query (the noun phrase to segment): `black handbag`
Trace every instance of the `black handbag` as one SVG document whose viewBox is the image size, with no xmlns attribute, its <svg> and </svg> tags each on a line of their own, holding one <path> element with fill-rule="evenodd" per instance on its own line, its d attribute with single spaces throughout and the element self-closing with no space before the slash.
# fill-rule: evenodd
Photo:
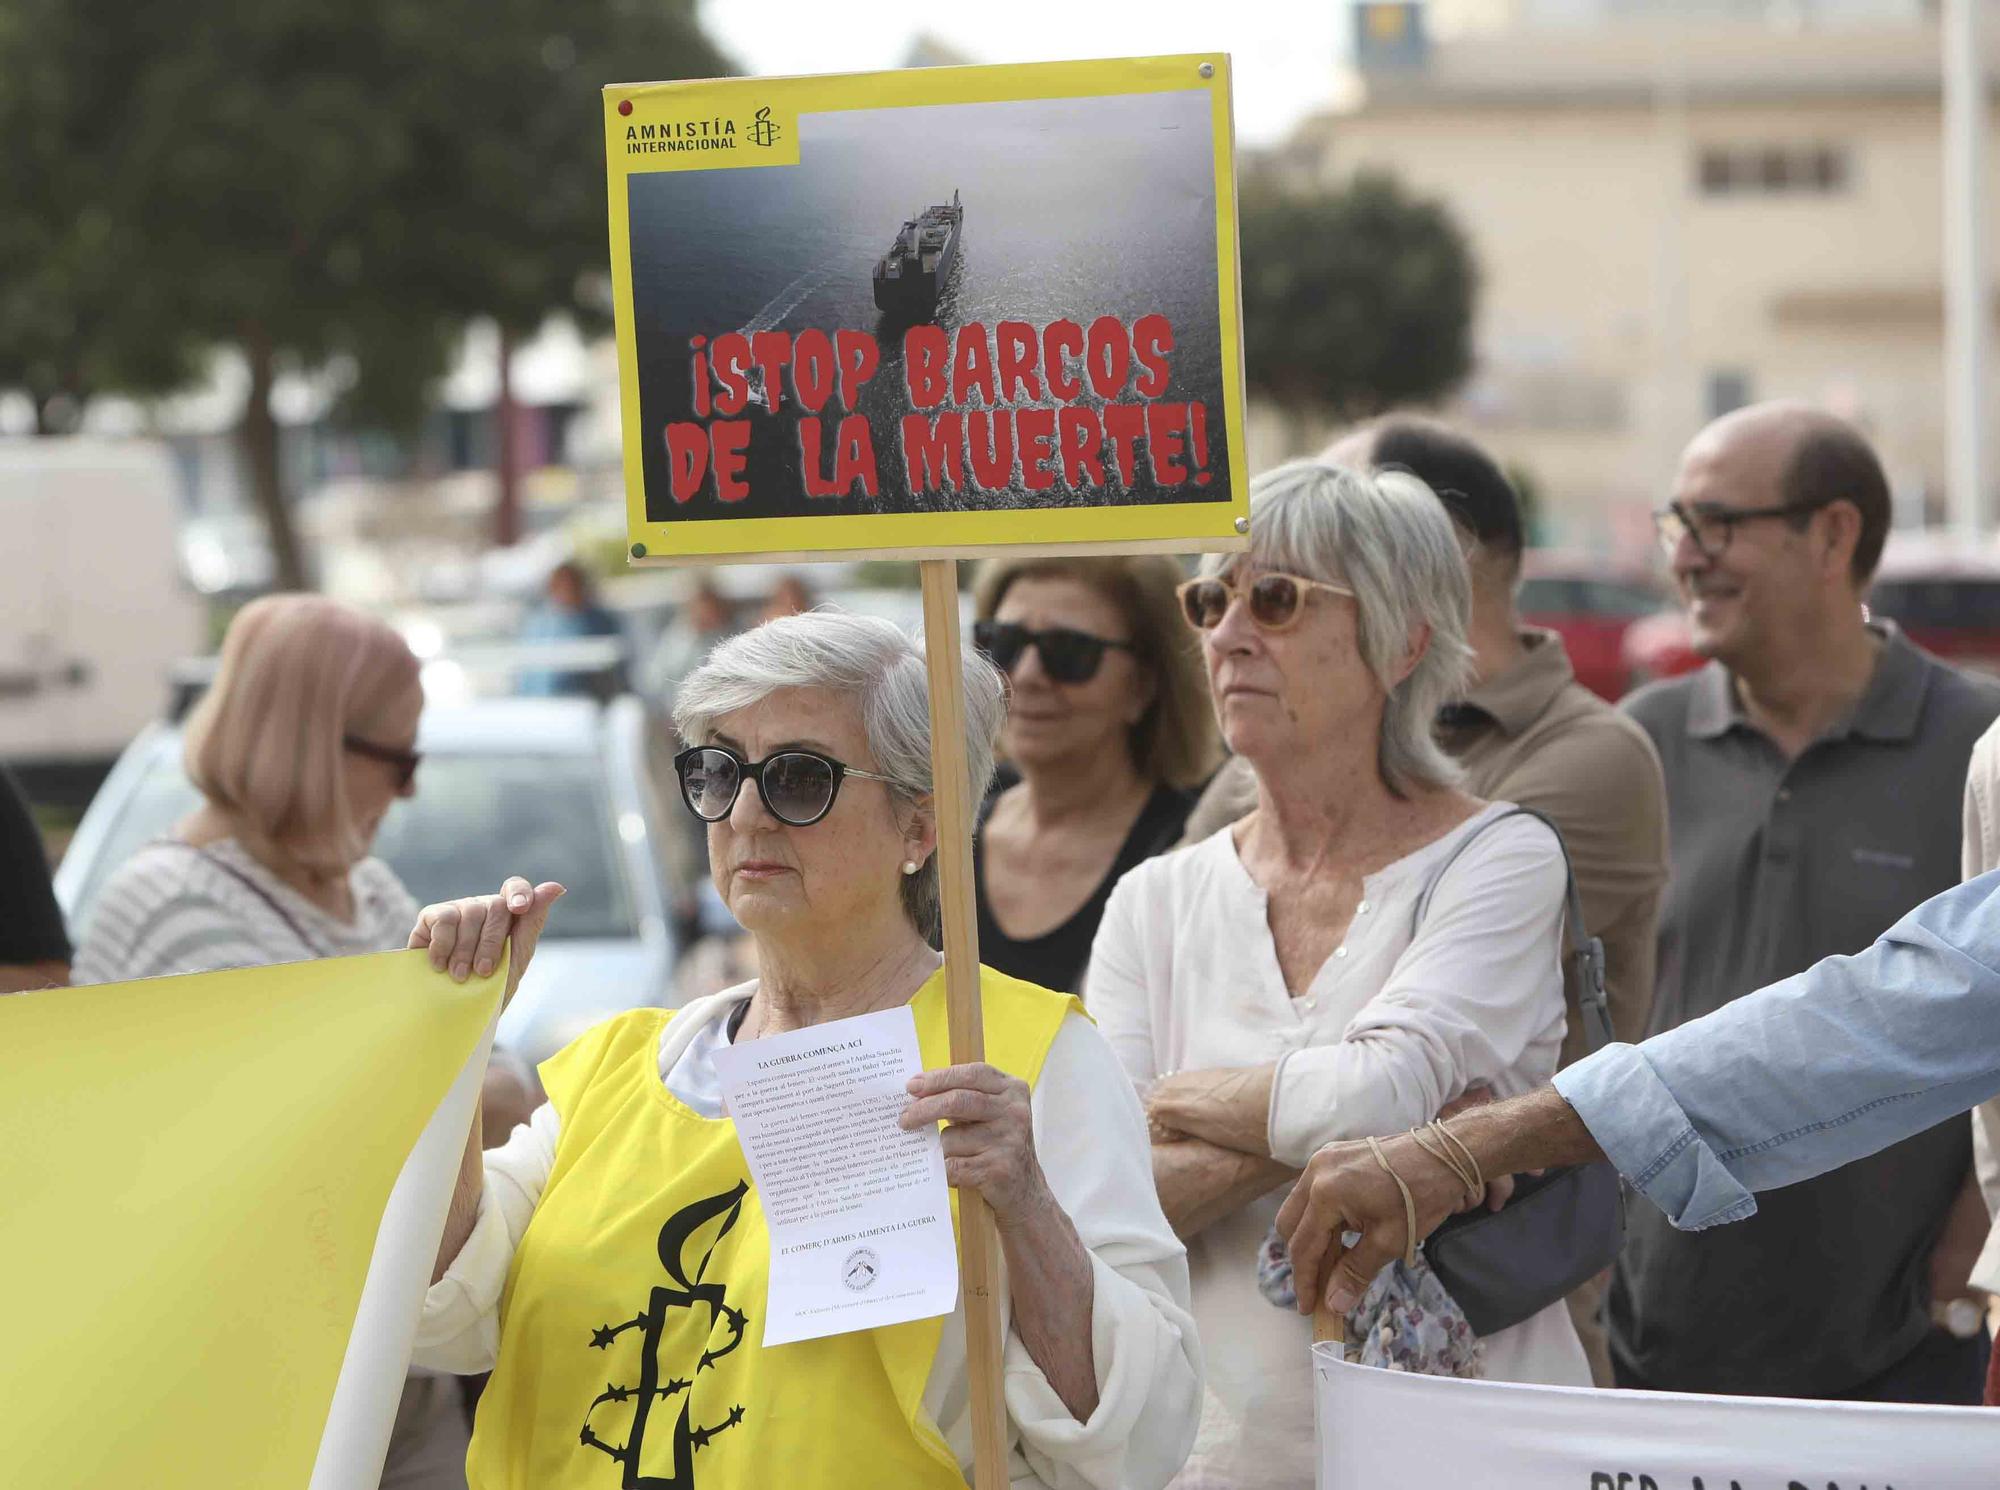
<svg viewBox="0 0 2000 1490">
<path fill-rule="evenodd" d="M 1474 1333 L 1484 1337 L 1525 1321 L 1613 1264 L 1625 1238 L 1623 1182 L 1612 1164 L 1601 1161 L 1518 1178 L 1514 1195 L 1498 1213 L 1481 1206 L 1447 1219 L 1421 1246 L 1430 1267 L 1463 1312 Z M 1576 974 L 1580 1018 L 1587 1052 L 1594 1052 L 1612 1040 L 1601 941 L 1586 932 L 1579 892 L 1559 828 L 1539 811 L 1516 807 L 1489 820 L 1460 844 L 1421 897 L 1416 914 L 1419 926 L 1438 883 L 1467 846 L 1487 829 L 1514 816 L 1532 816 L 1548 826 L 1562 849 L 1566 874 L 1568 962 Z"/>
</svg>

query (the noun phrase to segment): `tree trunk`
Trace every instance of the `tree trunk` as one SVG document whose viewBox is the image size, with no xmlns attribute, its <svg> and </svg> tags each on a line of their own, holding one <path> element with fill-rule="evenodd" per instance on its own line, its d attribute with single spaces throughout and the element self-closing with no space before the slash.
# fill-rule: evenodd
<svg viewBox="0 0 2000 1490">
<path fill-rule="evenodd" d="M 521 537 L 519 456 L 517 440 L 518 411 L 511 387 L 511 362 L 514 346 L 513 334 L 502 324 L 498 338 L 498 385 L 495 416 L 497 499 L 495 513 L 494 542 L 501 547 L 513 546 Z"/>
<path fill-rule="evenodd" d="M 249 393 L 239 432 L 240 449 L 247 469 L 253 501 L 264 520 L 274 563 L 274 582 L 276 589 L 290 591 L 309 588 L 303 557 L 283 488 L 279 451 L 279 431 L 270 404 L 275 375 L 273 350 L 261 327 L 246 328 L 242 348 L 248 362 L 251 379 Z"/>
</svg>

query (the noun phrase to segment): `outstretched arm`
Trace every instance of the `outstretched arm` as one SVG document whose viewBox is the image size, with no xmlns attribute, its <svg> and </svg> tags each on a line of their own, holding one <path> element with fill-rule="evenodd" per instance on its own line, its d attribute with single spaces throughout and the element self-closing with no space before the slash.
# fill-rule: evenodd
<svg viewBox="0 0 2000 1490">
<path fill-rule="evenodd" d="M 1300 1311 L 1310 1314 L 1322 1293 L 1331 1309 L 1343 1313 L 1352 1308 L 1376 1273 L 1408 1250 L 1412 1208 L 1419 1240 L 1466 1204 L 1465 1182 L 1407 1134 L 1380 1142 L 1384 1159 L 1410 1191 L 1411 1205 L 1365 1141 L 1328 1144 L 1315 1154 L 1279 1212 L 1277 1228 L 1288 1241 Z M 1605 1157 L 1577 1114 L 1552 1088 L 1514 1099 L 1473 1108 L 1452 1119 L 1451 1132 L 1472 1152 L 1487 1177 L 1597 1160 Z M 1356 1246 L 1343 1250 L 1338 1240 L 1347 1232 L 1361 1233 Z"/>
<path fill-rule="evenodd" d="M 1465 1114 L 1452 1125 L 1488 1175 L 1605 1158 L 1683 1229 L 1698 1229 L 1745 1218 L 1757 1209 L 1752 1192 L 1798 1182 L 1887 1147 L 2000 1092 L 2000 874 L 1988 874 L 1925 901 L 1858 956 L 1833 958 L 1642 1044 L 1610 1046 L 1556 1075 L 1552 1088 Z M 1364 1144 L 1321 1148 L 1281 1211 L 1305 1308 L 1315 1296 L 1304 1280 L 1325 1285 L 1329 1305 L 1346 1308 L 1378 1268 L 1406 1248 L 1409 1226 L 1401 1193 Z M 1458 1183 L 1409 1139 L 1385 1142 L 1385 1156 L 1411 1189 L 1420 1236 L 1449 1214 Z M 1342 1256 L 1336 1243 L 1346 1230 L 1363 1234 L 1356 1248 Z"/>
</svg>

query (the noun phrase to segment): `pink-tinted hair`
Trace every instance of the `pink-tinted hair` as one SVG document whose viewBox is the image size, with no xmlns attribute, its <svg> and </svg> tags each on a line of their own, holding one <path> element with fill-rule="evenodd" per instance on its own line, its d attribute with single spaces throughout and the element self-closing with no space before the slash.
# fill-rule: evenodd
<svg viewBox="0 0 2000 1490">
<path fill-rule="evenodd" d="M 309 868 L 339 871 L 365 857 L 368 845 L 355 825 L 344 785 L 344 736 L 372 738 L 398 701 L 418 683 L 419 663 L 399 634 L 386 624 L 339 602 L 313 595 L 289 594 L 259 598 L 239 611 L 225 634 L 215 683 L 189 716 L 184 737 L 184 761 L 188 776 L 214 806 L 235 817 L 279 852 Z"/>
</svg>

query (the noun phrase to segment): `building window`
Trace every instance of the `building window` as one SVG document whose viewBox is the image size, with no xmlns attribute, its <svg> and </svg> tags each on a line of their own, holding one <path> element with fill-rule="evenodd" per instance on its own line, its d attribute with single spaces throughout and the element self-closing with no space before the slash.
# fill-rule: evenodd
<svg viewBox="0 0 2000 1490">
<path fill-rule="evenodd" d="M 1794 194 L 1833 194 L 1847 190 L 1851 177 L 1850 160 L 1845 148 L 1826 144 L 1805 146 L 1789 145 L 1706 146 L 1696 154 L 1695 177 L 1699 192 L 1706 196 L 1756 196 Z"/>
<path fill-rule="evenodd" d="M 1751 381 L 1747 372 L 1739 369 L 1719 369 L 1708 373 L 1706 391 L 1707 419 L 1714 420 L 1746 406 L 1752 401 Z"/>
</svg>

